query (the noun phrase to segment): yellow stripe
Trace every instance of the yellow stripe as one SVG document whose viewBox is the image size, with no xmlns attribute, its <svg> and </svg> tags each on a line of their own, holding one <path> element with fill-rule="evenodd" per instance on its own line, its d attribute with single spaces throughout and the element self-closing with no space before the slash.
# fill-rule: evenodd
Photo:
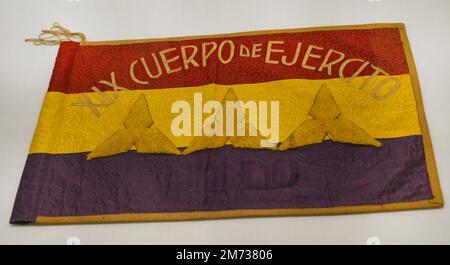
<svg viewBox="0 0 450 265">
<path fill-rule="evenodd" d="M 304 120 L 310 118 L 308 114 L 316 94 L 321 84 L 325 83 L 333 94 L 342 111 L 342 115 L 366 130 L 376 138 L 393 138 L 421 134 L 414 95 L 409 75 L 398 75 L 402 86 L 386 100 L 376 100 L 371 97 L 371 85 L 362 90 L 358 88 L 367 77 L 357 77 L 349 84 L 339 79 L 316 80 L 294 79 L 252 84 L 224 85 L 210 84 L 205 86 L 131 91 L 121 91 L 119 97 L 108 108 L 99 108 L 101 116 L 97 117 L 89 107 L 73 106 L 73 103 L 84 101 L 80 94 L 65 94 L 57 92 L 49 92 L 45 97 L 41 113 L 29 153 L 49 153 L 53 154 L 87 152 L 91 151 L 116 130 L 123 127 L 123 121 L 139 95 L 145 93 L 156 126 L 179 147 L 185 147 L 192 141 L 192 137 L 175 137 L 171 132 L 171 122 L 178 114 L 171 114 L 171 104 L 178 100 L 184 100 L 190 103 L 193 109 L 193 93 L 198 92 L 203 93 L 203 101 L 212 100 L 221 101 L 229 88 L 233 88 L 240 100 L 247 101 L 278 100 L 280 105 L 280 141 L 285 140 L 292 131 Z M 101 97 L 93 92 L 88 94 L 93 102 L 101 103 Z M 106 95 L 113 99 L 115 94 L 107 90 Z M 376 83 L 384 77 L 376 77 L 372 83 Z"/>
</svg>

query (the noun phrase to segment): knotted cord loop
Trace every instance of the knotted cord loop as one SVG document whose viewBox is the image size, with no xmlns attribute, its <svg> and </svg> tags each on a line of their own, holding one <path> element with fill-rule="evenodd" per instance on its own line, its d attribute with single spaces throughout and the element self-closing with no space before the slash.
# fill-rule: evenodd
<svg viewBox="0 0 450 265">
<path fill-rule="evenodd" d="M 35 45 L 59 45 L 63 41 L 78 41 L 82 43 L 86 41 L 86 38 L 84 34 L 79 32 L 73 32 L 63 27 L 58 23 L 53 23 L 53 25 L 50 29 L 46 30 L 42 30 L 42 33 L 36 38 L 25 39 L 26 42 L 31 42 Z"/>
</svg>

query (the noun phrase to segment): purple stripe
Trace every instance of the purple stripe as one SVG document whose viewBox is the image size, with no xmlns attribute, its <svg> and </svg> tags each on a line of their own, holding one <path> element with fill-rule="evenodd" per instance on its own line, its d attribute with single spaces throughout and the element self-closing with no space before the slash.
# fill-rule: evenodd
<svg viewBox="0 0 450 265">
<path fill-rule="evenodd" d="M 382 148 L 349 145 L 328 141 L 324 143 L 281 152 L 275 152 L 267 150 L 237 149 L 228 146 L 223 148 L 198 152 L 187 156 L 148 154 L 139 154 L 133 151 L 107 158 L 85 160 L 86 153 L 53 155 L 49 154 L 32 154 L 28 156 L 10 223 L 34 222 L 37 215 L 50 216 L 68 216 L 100 214 L 192 211 L 243 209 L 310 208 L 356 205 L 368 205 L 421 200 L 432 198 L 425 162 L 421 135 L 393 139 L 384 139 Z"/>
</svg>

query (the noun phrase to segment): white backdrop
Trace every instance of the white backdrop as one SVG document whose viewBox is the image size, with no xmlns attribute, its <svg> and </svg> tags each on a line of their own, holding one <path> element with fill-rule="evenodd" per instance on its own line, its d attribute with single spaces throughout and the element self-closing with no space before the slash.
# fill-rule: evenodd
<svg viewBox="0 0 450 265">
<path fill-rule="evenodd" d="M 443 191 L 448 203 L 450 192 L 450 62 L 449 58 L 450 36 L 450 1 L 410 0 L 378 0 L 244 1 L 229 1 L 197 0 L 193 1 L 97 0 L 0 0 L 0 141 L 0 243 L 40 243 L 65 244 L 69 237 L 78 237 L 82 244 L 103 243 L 202 244 L 237 243 L 246 244 L 291 243 L 306 244 L 310 243 L 365 244 L 369 237 L 377 237 L 383 244 L 406 243 L 450 243 L 450 208 L 401 212 L 319 217 L 289 217 L 180 222 L 50 226 L 13 226 L 8 223 L 18 185 L 45 91 L 46 91 L 57 51 L 57 47 L 37 47 L 23 42 L 25 37 L 35 37 L 41 29 L 48 28 L 55 21 L 72 30 L 84 32 L 89 40 L 105 40 L 178 36 L 303 27 L 386 22 L 405 22 L 416 62 Z"/>
</svg>

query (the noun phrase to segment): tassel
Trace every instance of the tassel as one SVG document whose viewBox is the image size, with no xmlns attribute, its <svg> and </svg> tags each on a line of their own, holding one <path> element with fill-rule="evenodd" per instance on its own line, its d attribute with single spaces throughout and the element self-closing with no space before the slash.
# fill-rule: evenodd
<svg viewBox="0 0 450 265">
<path fill-rule="evenodd" d="M 86 38 L 84 34 L 79 32 L 73 32 L 63 27 L 58 23 L 53 23 L 53 26 L 48 30 L 42 30 L 42 33 L 36 38 L 25 39 L 26 42 L 31 42 L 35 45 L 45 45 L 49 46 L 54 45 L 59 45 L 63 41 L 79 41 L 82 43 L 86 41 Z"/>
</svg>

